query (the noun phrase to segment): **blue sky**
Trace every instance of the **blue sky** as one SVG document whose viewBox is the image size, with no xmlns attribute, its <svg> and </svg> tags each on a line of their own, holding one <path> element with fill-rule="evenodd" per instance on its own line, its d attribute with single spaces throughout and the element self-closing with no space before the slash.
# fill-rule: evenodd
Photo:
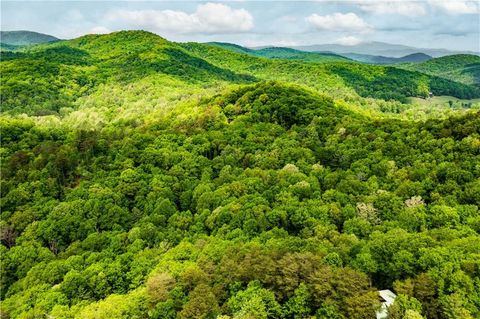
<svg viewBox="0 0 480 319">
<path fill-rule="evenodd" d="M 470 50 L 480 52 L 480 2 L 467 0 L 433 0 L 411 1 L 392 0 L 388 1 L 366 0 L 334 1 L 319 0 L 313 1 L 139 1 L 1 1 L 1 30 L 31 30 L 50 34 L 62 38 L 71 38 L 90 33 L 103 33 L 127 29 L 140 29 L 152 31 L 170 40 L 179 41 L 225 41 L 249 46 L 276 45 L 290 46 L 328 43 L 355 44 L 360 42 L 379 41 L 428 48 L 444 48 L 452 50 Z"/>
</svg>

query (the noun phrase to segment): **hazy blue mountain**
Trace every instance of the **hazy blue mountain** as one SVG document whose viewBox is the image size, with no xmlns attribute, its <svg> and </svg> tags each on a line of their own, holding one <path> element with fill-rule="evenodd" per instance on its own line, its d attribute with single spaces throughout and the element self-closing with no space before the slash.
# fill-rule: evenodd
<svg viewBox="0 0 480 319">
<path fill-rule="evenodd" d="M 397 58 L 393 57 L 379 56 L 362 54 L 352 53 L 347 53 L 342 55 L 346 57 L 360 62 L 376 64 L 387 64 L 410 63 L 418 63 L 428 61 L 433 57 L 423 53 L 416 53 L 407 55 L 403 57 Z"/>
<path fill-rule="evenodd" d="M 41 33 L 29 31 L 0 31 L 0 42 L 4 44 L 10 45 L 14 45 L 18 46 L 36 44 L 49 42 L 58 41 L 59 39 L 53 36 Z"/>
<path fill-rule="evenodd" d="M 303 46 L 298 46 L 290 47 L 299 50 L 311 52 L 331 52 L 339 54 L 355 53 L 360 54 L 400 58 L 415 53 L 423 53 L 433 57 L 439 57 L 458 53 L 475 54 L 480 54 L 477 52 L 460 52 L 443 49 L 417 48 L 404 45 L 392 44 L 380 42 L 367 42 L 354 45 L 326 44 Z"/>
<path fill-rule="evenodd" d="M 253 49 L 230 43 L 212 42 L 209 44 L 221 47 L 228 50 L 239 53 L 248 54 L 253 56 L 277 59 L 299 60 L 311 62 L 333 62 L 348 61 L 352 59 L 334 53 L 326 52 L 309 52 L 283 47 L 269 47 L 257 49 Z"/>
</svg>

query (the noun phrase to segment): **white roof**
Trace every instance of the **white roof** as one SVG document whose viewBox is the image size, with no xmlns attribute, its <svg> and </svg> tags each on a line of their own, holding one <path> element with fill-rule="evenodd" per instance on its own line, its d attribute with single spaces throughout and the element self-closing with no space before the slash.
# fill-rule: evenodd
<svg viewBox="0 0 480 319">
<path fill-rule="evenodd" d="M 378 292 L 380 296 L 384 301 L 384 303 L 383 301 L 381 307 L 378 312 L 377 310 L 376 317 L 378 319 L 384 319 L 388 318 L 388 308 L 394 301 L 396 297 L 396 295 L 391 291 L 387 289 L 386 290 L 382 290 L 378 291 Z"/>
<path fill-rule="evenodd" d="M 387 290 L 382 290 L 378 291 L 379 294 L 385 302 L 387 306 L 391 305 L 394 301 L 396 297 L 395 292 L 394 294 L 391 290 L 385 289 Z"/>
</svg>

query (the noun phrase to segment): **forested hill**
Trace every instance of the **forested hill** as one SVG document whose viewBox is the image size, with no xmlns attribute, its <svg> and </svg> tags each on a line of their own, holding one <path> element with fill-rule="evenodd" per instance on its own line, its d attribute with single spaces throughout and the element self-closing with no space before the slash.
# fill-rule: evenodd
<svg viewBox="0 0 480 319">
<path fill-rule="evenodd" d="M 434 59 L 418 64 L 408 64 L 399 66 L 405 69 L 419 71 L 424 73 L 433 75 L 453 80 L 467 84 L 474 84 L 480 87 L 480 56 L 463 54 L 464 55 L 452 55 Z"/>
<path fill-rule="evenodd" d="M 96 35 L 2 53 L 2 96 L 0 166 L 1 179 L 0 214 L 0 318 L 134 319 L 372 319 L 380 306 L 378 290 L 390 289 L 398 296 L 389 310 L 389 319 L 471 319 L 480 317 L 480 113 L 478 109 L 450 109 L 446 112 L 432 108 L 427 120 L 411 120 L 403 112 L 392 112 L 388 107 L 408 107 L 393 98 L 416 95 L 427 90 L 440 90 L 435 85 L 474 91 L 474 87 L 412 71 L 354 63 L 315 63 L 257 57 L 205 44 L 171 42 L 151 33 L 138 31 Z"/>
<path fill-rule="evenodd" d="M 448 95 L 463 98 L 473 98 L 480 97 L 480 91 L 478 87 L 463 84 L 435 76 L 431 76 L 414 71 L 408 72 L 394 67 L 374 65 L 368 65 L 350 62 L 314 63 L 304 63 L 297 61 L 290 61 L 286 59 L 278 59 L 267 61 L 229 50 L 216 46 L 211 46 L 195 43 L 186 43 L 181 46 L 191 53 L 213 64 L 223 67 L 227 67 L 237 72 L 243 72 L 252 74 L 262 79 L 277 79 L 309 85 L 325 93 L 330 93 L 334 90 L 337 94 L 345 89 L 353 89 L 359 96 L 406 102 L 406 97 L 416 96 L 425 97 L 431 92 L 435 95 Z"/>
<path fill-rule="evenodd" d="M 0 42 L 3 44 L 20 46 L 58 41 L 59 39 L 53 36 L 41 33 L 29 31 L 0 31 Z"/>
<path fill-rule="evenodd" d="M 210 45 L 218 46 L 235 52 L 248 54 L 251 55 L 261 57 L 277 59 L 284 59 L 305 61 L 312 62 L 318 62 L 322 63 L 327 62 L 342 62 L 349 61 L 349 59 L 340 55 L 335 54 L 331 53 L 325 53 L 309 52 L 297 50 L 289 48 L 281 47 L 270 47 L 259 49 L 251 49 L 247 48 L 234 44 L 215 42 L 210 43 Z"/>
<path fill-rule="evenodd" d="M 354 60 L 367 63 L 378 64 L 387 64 L 410 63 L 418 63 L 427 61 L 433 58 L 427 54 L 421 53 L 415 53 L 411 54 L 401 57 L 390 57 L 370 55 L 351 53 L 347 53 L 343 55 Z"/>
<path fill-rule="evenodd" d="M 307 85 L 324 93 L 336 92 L 337 96 L 358 96 L 406 102 L 408 97 L 427 97 L 431 91 L 434 95 L 447 95 L 459 98 L 473 98 L 480 97 L 480 88 L 425 74 L 388 67 L 347 63 L 307 63 L 285 59 L 274 59 L 270 60 L 234 52 L 218 47 L 205 44 L 191 43 L 182 44 L 170 42 L 154 34 L 140 31 L 131 31 L 114 33 L 107 35 L 90 35 L 72 40 L 40 45 L 18 51 L 4 52 L 0 63 L 3 76 L 1 80 L 2 98 L 2 110 L 12 113 L 45 114 L 57 113 L 63 108 L 78 108 L 77 99 L 96 93 L 102 85 L 123 85 L 141 80 L 149 81 L 153 75 L 162 74 L 171 81 L 178 82 L 177 86 L 191 86 L 240 83 L 264 80 L 279 80 Z"/>
<path fill-rule="evenodd" d="M 89 35 L 73 40 L 37 46 L 22 51 L 4 52 L 1 64 L 2 75 L 3 111 L 43 114 L 58 112 L 63 108 L 74 107 L 77 99 L 94 92 L 103 84 L 124 85 L 142 80 L 159 73 L 182 85 L 190 85 L 216 82 L 241 83 L 254 81 L 254 76 L 238 74 L 226 68 L 221 68 L 189 54 L 180 47 L 156 35 L 146 32 L 121 32 L 108 35 Z M 24 83 L 27 77 L 31 83 Z"/>
</svg>

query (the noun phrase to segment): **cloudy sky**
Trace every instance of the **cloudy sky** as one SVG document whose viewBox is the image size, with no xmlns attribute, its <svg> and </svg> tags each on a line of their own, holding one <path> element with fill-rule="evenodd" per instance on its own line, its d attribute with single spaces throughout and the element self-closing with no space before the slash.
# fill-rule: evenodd
<svg viewBox="0 0 480 319">
<path fill-rule="evenodd" d="M 369 0 L 329 1 L 323 0 L 309 1 L 190 1 L 7 1 L 1 0 L 1 30 L 29 30 L 51 34 L 60 38 L 71 38 L 90 33 L 105 33 L 117 30 L 132 29 L 149 30 L 173 41 L 221 41 L 237 43 L 248 46 L 277 45 L 287 46 L 332 43 L 337 43 L 350 45 L 367 41 L 379 41 L 428 48 L 444 48 L 454 50 L 470 50 L 480 52 L 480 0 L 425 0 L 409 1 L 395 0 L 385 1 Z"/>
</svg>

